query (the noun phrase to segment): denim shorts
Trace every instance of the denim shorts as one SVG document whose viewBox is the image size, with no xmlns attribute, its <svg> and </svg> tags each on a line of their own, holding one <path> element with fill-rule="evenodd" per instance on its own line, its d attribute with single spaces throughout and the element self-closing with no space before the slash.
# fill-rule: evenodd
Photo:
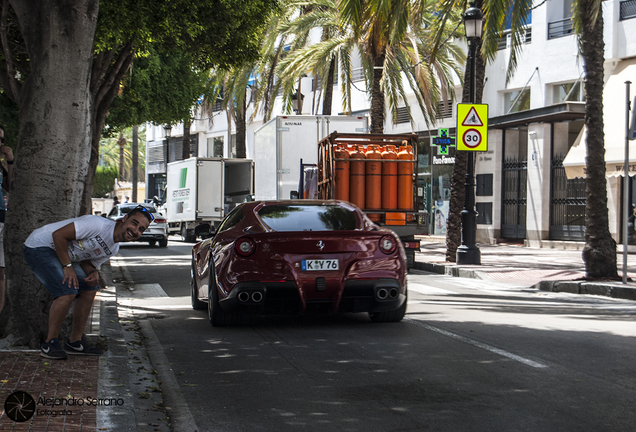
<svg viewBox="0 0 636 432">
<path fill-rule="evenodd" d="M 23 250 L 25 260 L 35 275 L 55 298 L 66 295 L 76 295 L 80 291 L 96 291 L 98 286 L 88 286 L 84 281 L 87 275 L 78 263 L 73 263 L 73 268 L 77 276 L 79 284 L 79 291 L 73 288 L 68 286 L 68 281 L 63 284 L 62 282 L 64 278 L 63 267 L 59 259 L 55 250 L 48 247 L 30 248 L 24 246 Z"/>
</svg>

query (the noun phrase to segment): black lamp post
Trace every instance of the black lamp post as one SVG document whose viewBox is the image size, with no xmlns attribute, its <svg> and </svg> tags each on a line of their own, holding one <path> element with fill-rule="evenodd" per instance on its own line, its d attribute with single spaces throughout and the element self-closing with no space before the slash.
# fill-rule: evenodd
<svg viewBox="0 0 636 432">
<path fill-rule="evenodd" d="M 465 193 L 464 208 L 461 213 L 462 227 L 462 244 L 458 248 L 456 254 L 456 264 L 468 264 L 481 265 L 480 251 L 476 244 L 476 215 L 475 206 L 474 173 L 473 151 L 468 151 L 466 180 L 465 181 Z M 476 70 L 475 64 L 476 56 L 476 48 L 482 35 L 483 21 L 483 15 L 482 11 L 471 3 L 471 7 L 467 9 L 464 15 L 464 20 L 466 36 L 469 42 L 469 63 L 470 67 L 469 98 L 470 104 L 475 103 L 476 95 L 475 80 Z"/>
</svg>

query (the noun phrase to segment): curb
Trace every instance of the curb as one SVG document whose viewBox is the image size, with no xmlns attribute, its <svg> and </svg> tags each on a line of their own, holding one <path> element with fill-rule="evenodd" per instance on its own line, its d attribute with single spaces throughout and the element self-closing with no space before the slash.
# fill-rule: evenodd
<svg viewBox="0 0 636 432">
<path fill-rule="evenodd" d="M 632 287 L 628 287 L 618 283 L 576 281 L 541 281 L 531 287 L 542 291 L 570 293 L 573 294 L 604 296 L 619 299 L 636 301 L 636 288 Z M 413 268 L 433 273 L 457 277 L 485 280 L 489 279 L 487 272 L 466 268 L 458 267 L 453 264 L 440 264 L 415 261 Z"/>
</svg>

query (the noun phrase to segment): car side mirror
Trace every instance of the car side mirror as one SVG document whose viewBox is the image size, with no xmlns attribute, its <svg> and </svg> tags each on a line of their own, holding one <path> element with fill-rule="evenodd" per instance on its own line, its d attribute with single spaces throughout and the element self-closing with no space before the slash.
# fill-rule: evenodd
<svg viewBox="0 0 636 432">
<path fill-rule="evenodd" d="M 214 236 L 214 232 L 210 224 L 206 223 L 204 223 L 196 226 L 194 232 L 195 238 L 198 237 L 205 239 L 210 238 Z"/>
</svg>

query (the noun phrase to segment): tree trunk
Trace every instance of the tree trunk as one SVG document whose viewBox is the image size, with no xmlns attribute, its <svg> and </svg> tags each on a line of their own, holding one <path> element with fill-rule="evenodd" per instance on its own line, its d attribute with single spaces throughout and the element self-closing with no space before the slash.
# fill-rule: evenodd
<svg viewBox="0 0 636 432">
<path fill-rule="evenodd" d="M 381 86 L 381 82 L 383 74 L 383 67 L 385 58 L 385 54 L 380 55 L 374 61 L 373 79 L 372 86 L 372 96 L 370 112 L 371 116 L 371 133 L 384 133 L 385 100 Z"/>
<path fill-rule="evenodd" d="M 138 182 L 138 143 L 138 126 L 133 126 L 132 131 L 132 166 L 131 170 L 132 184 L 132 202 L 138 202 L 138 194 L 137 190 Z"/>
<path fill-rule="evenodd" d="M 106 117 L 111 104 L 119 89 L 119 85 L 124 75 L 129 69 L 134 57 L 132 44 L 128 43 L 119 49 L 107 52 L 101 52 L 93 57 L 90 89 L 93 99 L 91 122 L 92 137 L 91 142 L 91 153 L 87 175 L 85 181 L 80 214 L 90 214 L 92 210 L 91 201 L 96 170 L 99 160 L 100 143 L 102 131 L 106 122 Z"/>
<path fill-rule="evenodd" d="M 602 12 L 594 23 L 590 18 L 590 11 L 596 0 L 581 0 L 578 6 L 583 8 L 582 19 L 582 31 L 580 37 L 580 45 L 585 64 L 586 76 L 585 84 L 586 100 L 585 124 L 587 128 L 587 170 L 586 193 L 586 228 L 585 239 L 586 243 L 583 252 L 583 257 L 586 268 L 586 273 L 589 278 L 617 278 L 616 243 L 609 231 L 607 195 L 603 122 L 603 74 L 604 56 L 603 23 Z"/>
<path fill-rule="evenodd" d="M 46 335 L 49 309 L 52 297 L 31 272 L 22 257 L 22 246 L 28 235 L 36 228 L 49 223 L 78 215 L 90 154 L 91 132 L 91 101 L 89 86 L 94 33 L 97 21 L 98 0 L 64 0 L 41 2 L 33 0 L 14 0 L 12 4 L 18 18 L 27 49 L 31 71 L 23 85 L 19 99 L 20 125 L 12 194 L 16 199 L 11 200 L 6 222 L 7 239 L 5 246 L 8 303 L 1 314 L 10 317 L 2 326 L 1 333 L 14 335 L 18 344 L 38 347 Z"/>
<path fill-rule="evenodd" d="M 246 102 L 247 96 L 247 87 L 243 96 L 236 111 L 236 117 L 235 121 L 236 125 L 236 158 L 246 158 L 246 122 L 247 106 Z"/>
<path fill-rule="evenodd" d="M 119 171 L 118 175 L 119 177 L 119 181 L 124 181 L 126 180 L 125 171 L 125 166 L 124 149 L 126 144 L 126 140 L 123 134 L 123 132 L 120 132 L 120 136 L 118 140 L 119 150 L 120 148 L 119 155 Z"/>
<path fill-rule="evenodd" d="M 461 212 L 464 206 L 465 194 L 465 187 L 468 155 L 466 151 L 456 151 L 455 162 L 451 179 L 451 193 L 449 205 L 449 215 L 447 219 L 446 242 L 446 261 L 451 262 L 456 262 L 456 253 L 458 248 L 461 244 L 462 229 Z M 485 63 L 481 54 L 481 41 L 476 46 L 476 82 L 475 86 L 476 92 L 476 96 L 475 103 L 481 103 L 483 91 L 483 87 L 485 75 Z M 462 98 L 462 103 L 469 103 L 470 99 L 469 85 L 472 73 L 467 59 L 467 64 L 465 70 Z M 461 137 L 456 137 L 457 141 Z"/>
<path fill-rule="evenodd" d="M 182 159 L 184 160 L 190 158 L 191 154 L 190 149 L 190 135 L 191 119 L 186 119 L 183 121 L 184 129 L 182 147 Z"/>
<path fill-rule="evenodd" d="M 331 115 L 332 111 L 334 78 L 335 69 L 336 61 L 334 57 L 330 62 L 329 71 L 325 81 L 324 94 L 322 113 L 324 115 Z"/>
</svg>

